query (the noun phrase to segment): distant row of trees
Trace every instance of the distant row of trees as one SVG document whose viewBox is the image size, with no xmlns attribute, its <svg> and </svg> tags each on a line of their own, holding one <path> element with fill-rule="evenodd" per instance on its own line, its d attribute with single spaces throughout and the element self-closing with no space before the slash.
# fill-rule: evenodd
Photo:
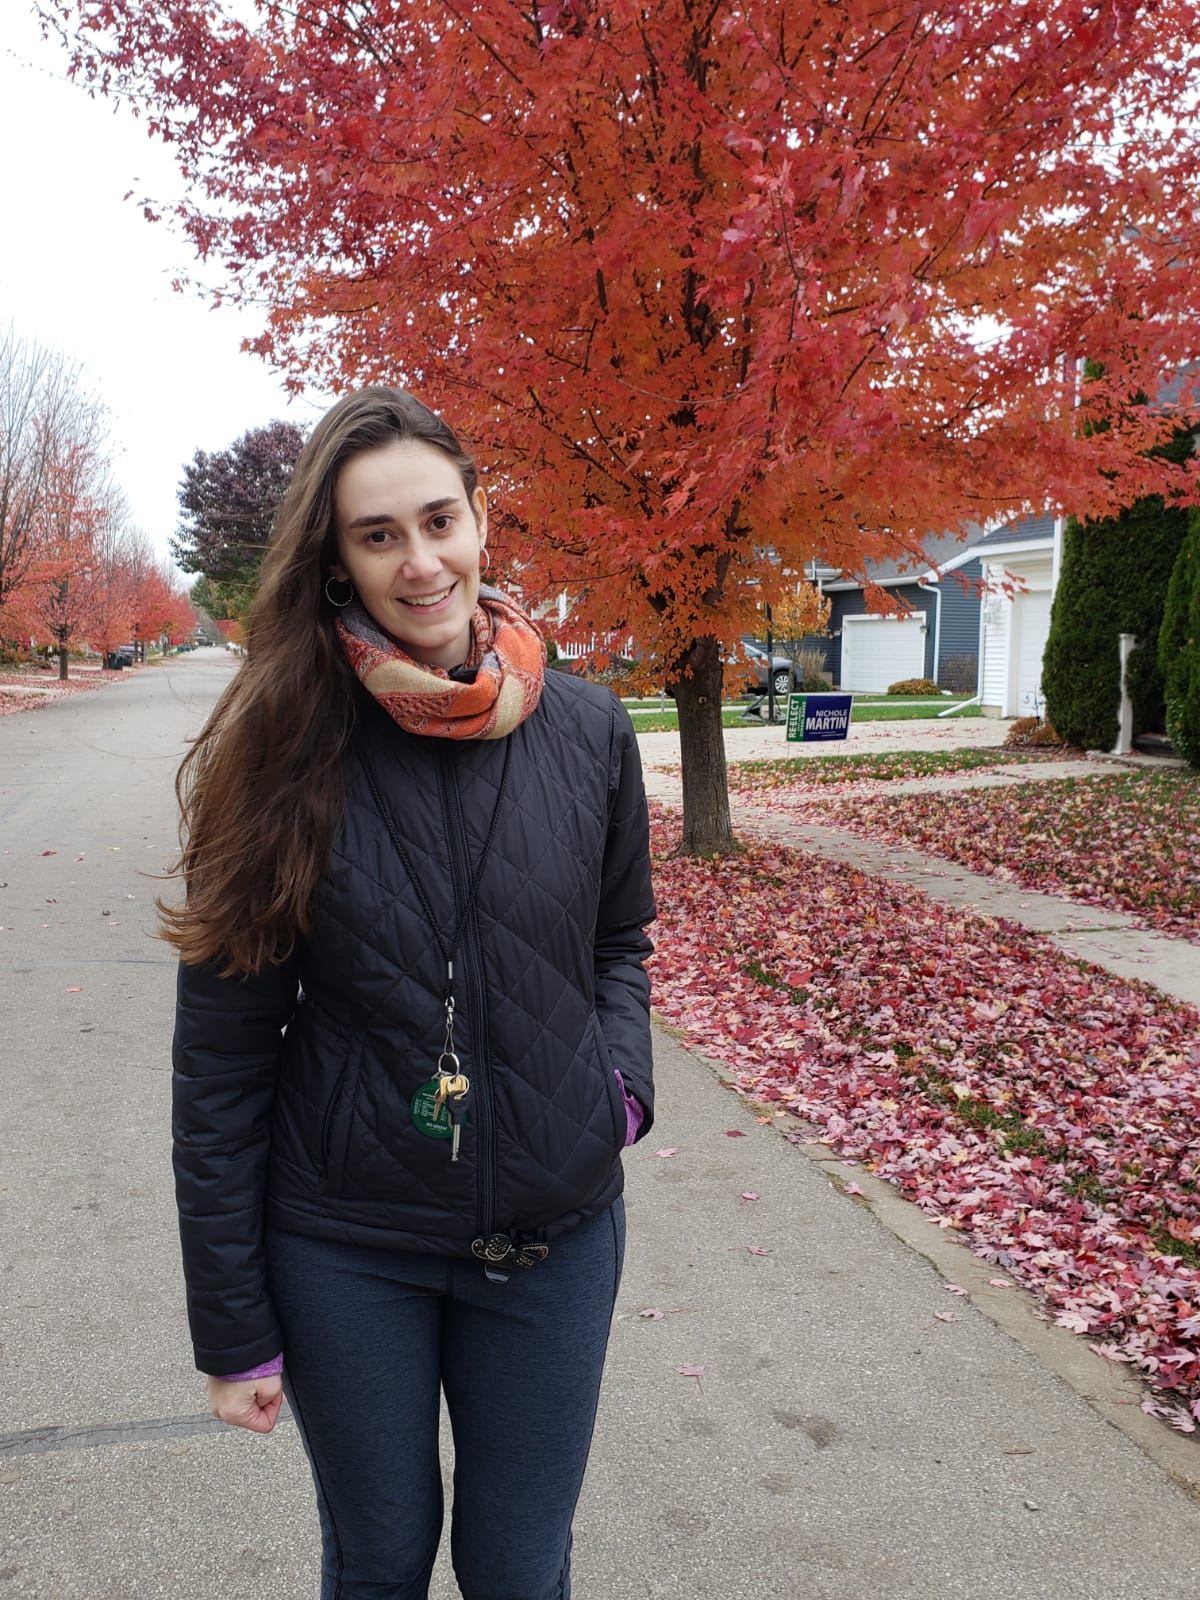
<svg viewBox="0 0 1200 1600">
<path fill-rule="evenodd" d="M 52 647 L 58 652 L 61 676 L 67 676 L 70 651 L 86 646 L 105 652 L 133 639 L 178 641 L 187 637 L 196 623 L 193 610 L 172 568 L 156 559 L 147 536 L 132 525 L 128 505 L 114 478 L 103 405 L 85 386 L 79 367 L 56 351 L 24 339 L 11 327 L 0 333 L 0 639 Z"/>
</svg>

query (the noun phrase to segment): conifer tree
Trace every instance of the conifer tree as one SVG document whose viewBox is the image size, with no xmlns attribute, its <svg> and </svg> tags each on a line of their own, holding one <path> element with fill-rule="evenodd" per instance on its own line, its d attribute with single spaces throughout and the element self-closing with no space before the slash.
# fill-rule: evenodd
<svg viewBox="0 0 1200 1600">
<path fill-rule="evenodd" d="M 1166 731 L 1177 753 L 1195 767 L 1200 767 L 1200 512 L 1192 511 L 1189 528 L 1172 570 L 1159 638 L 1159 659 L 1164 681 L 1166 709 Z"/>
<path fill-rule="evenodd" d="M 1187 509 L 1167 505 L 1160 494 L 1141 498 L 1113 517 L 1090 521 L 1069 520 L 1065 533 L 1062 569 L 1054 600 L 1042 674 L 1048 720 L 1067 741 L 1084 748 L 1111 749 L 1117 736 L 1121 688 L 1119 634 L 1130 633 L 1139 641 L 1129 660 L 1128 681 L 1133 704 L 1135 733 L 1164 731 L 1163 681 L 1158 658 L 1159 629 L 1168 583 L 1189 522 Z M 1181 430 L 1161 453 L 1167 460 L 1182 462 L 1192 454 L 1191 431 Z"/>
</svg>

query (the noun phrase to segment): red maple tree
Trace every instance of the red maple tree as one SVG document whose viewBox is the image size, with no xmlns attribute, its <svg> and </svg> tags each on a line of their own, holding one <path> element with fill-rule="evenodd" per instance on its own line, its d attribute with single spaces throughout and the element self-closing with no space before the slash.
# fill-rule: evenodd
<svg viewBox="0 0 1200 1600">
<path fill-rule="evenodd" d="M 1184 0 L 634 0 L 342 0 L 221 6 L 209 0 L 41 0 L 72 41 L 76 72 L 111 92 L 133 94 L 193 184 L 183 215 L 200 255 L 225 266 L 224 292 L 271 308 L 256 348 L 302 383 L 400 382 L 416 390 L 482 446 L 508 541 L 508 568 L 529 600 L 569 591 L 575 636 L 629 636 L 658 663 L 679 701 L 687 851 L 731 845 L 720 716 L 721 650 L 816 557 L 856 572 L 869 558 L 916 550 L 928 533 L 1049 506 L 1091 516 L 1150 491 L 1192 500 L 1197 468 L 1146 457 L 1176 419 L 1127 402 L 1136 392 L 1154 394 L 1194 356 L 1197 136 L 1192 110 L 1200 15 Z M 1074 362 L 1086 353 L 1105 373 L 1083 393 L 1084 428 L 1071 414 Z"/>
<path fill-rule="evenodd" d="M 95 556 L 95 535 L 107 512 L 102 498 L 96 494 L 98 462 L 95 444 L 66 444 L 46 467 L 32 545 L 32 556 L 20 585 L 11 594 L 6 614 L 19 620 L 22 632 L 52 646 L 58 654 L 60 678 L 67 679 L 70 647 L 85 641 L 99 619 L 103 577 Z"/>
</svg>

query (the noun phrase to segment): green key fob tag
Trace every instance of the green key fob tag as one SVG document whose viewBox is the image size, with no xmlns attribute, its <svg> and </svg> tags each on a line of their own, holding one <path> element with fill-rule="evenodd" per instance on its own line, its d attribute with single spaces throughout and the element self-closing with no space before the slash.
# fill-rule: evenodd
<svg viewBox="0 0 1200 1600">
<path fill-rule="evenodd" d="M 438 1100 L 439 1079 L 435 1077 L 418 1088 L 411 1099 L 411 1113 L 414 1126 L 427 1137 L 439 1139 L 450 1139 L 452 1135 L 452 1123 L 446 1103 Z"/>
</svg>

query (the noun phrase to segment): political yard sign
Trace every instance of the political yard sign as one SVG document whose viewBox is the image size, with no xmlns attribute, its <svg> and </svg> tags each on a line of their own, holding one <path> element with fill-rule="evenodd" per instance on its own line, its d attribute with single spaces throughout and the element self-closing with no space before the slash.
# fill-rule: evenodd
<svg viewBox="0 0 1200 1600">
<path fill-rule="evenodd" d="M 793 694 L 789 697 L 786 738 L 790 742 L 845 740 L 849 729 L 852 700 L 852 695 L 824 694 Z"/>
</svg>

